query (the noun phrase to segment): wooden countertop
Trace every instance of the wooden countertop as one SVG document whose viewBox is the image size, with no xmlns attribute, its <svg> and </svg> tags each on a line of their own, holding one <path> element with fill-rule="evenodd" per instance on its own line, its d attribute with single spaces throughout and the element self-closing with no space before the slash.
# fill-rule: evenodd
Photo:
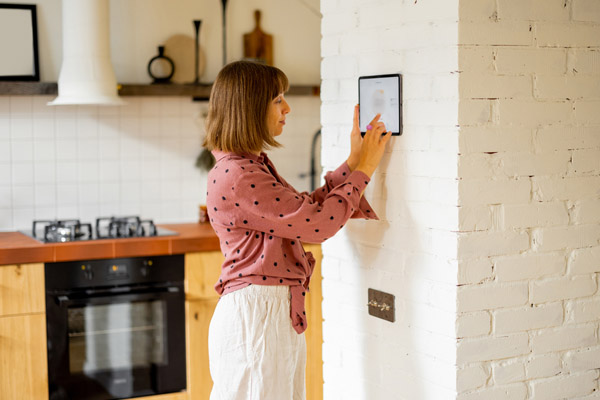
<svg viewBox="0 0 600 400">
<path fill-rule="evenodd" d="M 141 238 L 113 239 L 105 239 L 79 242 L 61 243 L 42 243 L 20 232 L 0 232 L 0 265 L 6 265 L 27 263 L 68 261 L 130 257 L 177 254 L 193 252 L 220 250 L 218 238 L 209 223 L 188 223 L 186 224 L 167 224 L 158 226 L 178 233 L 179 235 Z"/>
</svg>

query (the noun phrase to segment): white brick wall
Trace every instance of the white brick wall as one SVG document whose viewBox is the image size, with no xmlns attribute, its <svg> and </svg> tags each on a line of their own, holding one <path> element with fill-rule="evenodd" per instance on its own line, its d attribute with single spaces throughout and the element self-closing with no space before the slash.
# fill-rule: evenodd
<svg viewBox="0 0 600 400">
<path fill-rule="evenodd" d="M 489 0 L 483 1 L 461 0 L 459 31 L 460 108 L 459 161 L 459 281 L 461 285 L 457 299 L 457 385 L 458 399 L 598 399 L 600 304 L 598 277 L 600 270 L 600 165 L 599 161 L 600 137 L 600 71 L 599 67 L 600 25 L 599 2 L 594 0 Z M 485 317 L 490 318 L 490 329 L 485 329 Z"/>
<path fill-rule="evenodd" d="M 456 262 L 458 217 L 457 203 L 458 103 L 457 1 L 348 1 L 322 0 L 322 82 L 323 166 L 328 169 L 337 167 L 348 155 L 353 106 L 358 100 L 357 78 L 364 74 L 403 73 L 404 135 L 390 141 L 389 149 L 366 191 L 366 196 L 380 217 L 380 221 L 352 221 L 337 235 L 324 244 L 323 285 L 325 399 L 451 399 L 456 397 L 455 336 L 457 266 Z M 368 287 L 395 294 L 396 320 L 394 324 L 369 316 L 366 304 Z M 470 335 L 475 328 L 480 336 L 491 330 L 490 313 L 480 313 L 462 317 L 461 325 Z M 530 182 L 525 191 L 530 193 Z"/>
<path fill-rule="evenodd" d="M 600 352 L 600 293 L 598 289 L 600 268 L 600 7 L 598 0 L 566 0 L 350 1 L 322 0 L 323 23 L 322 62 L 323 165 L 332 169 L 347 156 L 352 106 L 356 101 L 356 78 L 360 75 L 390 72 L 404 73 L 404 136 L 394 139 L 366 194 L 382 218 L 381 222 L 350 222 L 342 232 L 324 245 L 325 399 L 586 399 L 599 398 L 598 375 Z M 368 316 L 364 303 L 369 286 L 396 294 L 397 320 L 393 325 Z"/>
</svg>

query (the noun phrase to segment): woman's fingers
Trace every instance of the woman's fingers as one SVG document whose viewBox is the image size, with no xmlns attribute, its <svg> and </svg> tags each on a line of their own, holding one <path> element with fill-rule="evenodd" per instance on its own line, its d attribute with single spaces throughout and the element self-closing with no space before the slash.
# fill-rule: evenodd
<svg viewBox="0 0 600 400">
<path fill-rule="evenodd" d="M 380 120 L 381 115 L 379 112 L 371 121 L 369 124 L 369 125 L 373 125 L 378 122 L 379 118 Z"/>
</svg>

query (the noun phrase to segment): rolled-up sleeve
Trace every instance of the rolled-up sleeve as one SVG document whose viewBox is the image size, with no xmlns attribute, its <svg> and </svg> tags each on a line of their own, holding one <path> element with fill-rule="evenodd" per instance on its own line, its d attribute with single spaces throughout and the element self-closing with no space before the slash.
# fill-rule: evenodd
<svg viewBox="0 0 600 400">
<path fill-rule="evenodd" d="M 271 174 L 266 166 L 248 161 L 225 174 L 227 180 L 226 187 L 232 187 L 229 193 L 223 193 L 220 202 L 214 211 L 226 213 L 234 226 L 264 232 L 265 234 L 312 243 L 320 243 L 331 237 L 340 230 L 349 218 L 356 217 L 376 219 L 377 217 L 366 201 L 361 204 L 362 193 L 369 182 L 369 177 L 361 171 L 350 171 L 346 164 L 327 175 L 325 185 L 312 193 L 299 193 L 284 181 L 280 182 Z"/>
</svg>

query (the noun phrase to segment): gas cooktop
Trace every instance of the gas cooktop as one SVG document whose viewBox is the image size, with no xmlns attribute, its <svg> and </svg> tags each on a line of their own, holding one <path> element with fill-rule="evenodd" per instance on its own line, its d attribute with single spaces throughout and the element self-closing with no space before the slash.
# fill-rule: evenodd
<svg viewBox="0 0 600 400">
<path fill-rule="evenodd" d="M 79 219 L 63 220 L 37 220 L 33 222 L 32 231 L 24 231 L 23 233 L 35 239 L 45 243 L 54 243 L 95 240 L 104 239 L 112 239 L 165 236 L 176 235 L 179 233 L 172 231 L 157 227 L 152 220 L 142 220 L 139 216 L 113 217 L 97 218 L 93 229 L 91 223 L 82 223 Z"/>
</svg>

